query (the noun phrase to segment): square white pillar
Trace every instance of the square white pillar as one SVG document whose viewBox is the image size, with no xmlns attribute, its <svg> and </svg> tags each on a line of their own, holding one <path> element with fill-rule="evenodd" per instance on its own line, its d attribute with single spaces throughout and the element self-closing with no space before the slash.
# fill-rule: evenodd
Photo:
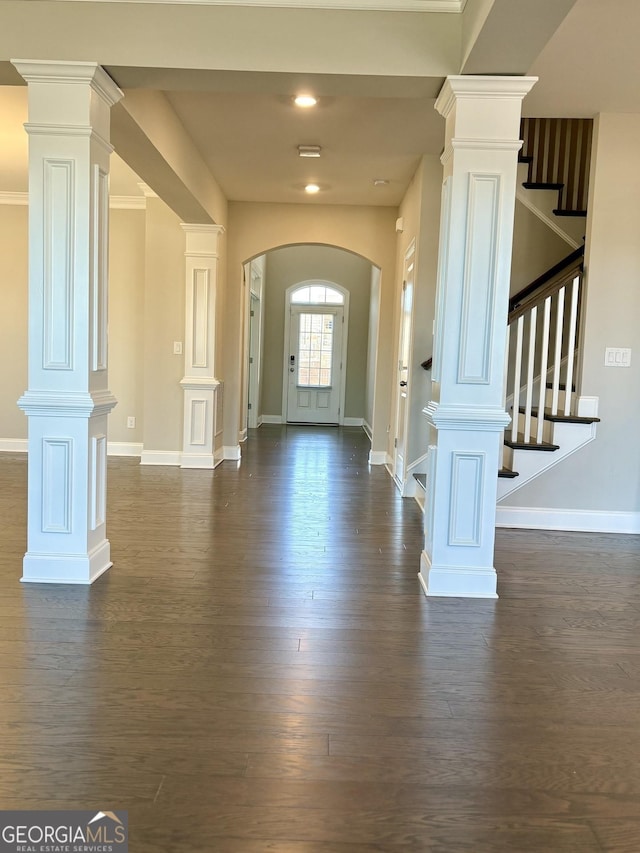
<svg viewBox="0 0 640 853">
<path fill-rule="evenodd" d="M 116 402 L 108 389 L 107 356 L 108 241 L 108 196 L 110 109 L 123 95 L 100 66 L 86 62 L 17 61 L 13 63 L 28 84 L 29 118 L 26 128 L 29 135 L 29 329 L 28 390 L 18 403 L 29 418 L 28 549 L 23 562 L 23 581 L 58 583 L 90 583 L 111 566 L 109 542 L 106 538 L 106 472 L 107 416 Z"/>
<path fill-rule="evenodd" d="M 432 445 L 429 449 L 425 519 L 425 547 L 421 560 L 420 581 L 427 595 L 497 598 L 496 572 L 493 564 L 494 552 L 497 476 L 500 465 L 504 430 L 510 419 L 504 408 L 504 360 L 518 154 L 521 144 L 519 133 L 522 100 L 536 82 L 536 78 L 480 76 L 447 78 L 435 106 L 446 119 L 446 143 L 442 160 L 444 169 L 433 363 L 433 398 L 423 411 L 432 428 Z"/>
<path fill-rule="evenodd" d="M 216 445 L 218 397 L 221 383 L 215 377 L 215 333 L 218 254 L 218 240 L 225 229 L 216 225 L 182 224 L 186 239 L 185 259 L 186 265 L 185 316 L 185 374 L 180 383 L 184 391 L 183 446 L 181 461 L 181 468 L 213 468 L 222 461 L 222 451 L 216 453 Z"/>
</svg>

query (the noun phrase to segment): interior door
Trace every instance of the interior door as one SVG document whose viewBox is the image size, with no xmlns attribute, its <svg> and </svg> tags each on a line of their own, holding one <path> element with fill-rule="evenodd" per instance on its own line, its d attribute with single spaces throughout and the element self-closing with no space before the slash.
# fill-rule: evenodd
<svg viewBox="0 0 640 853">
<path fill-rule="evenodd" d="M 252 292 L 250 298 L 249 341 L 248 393 L 248 428 L 257 428 L 258 424 L 259 404 L 259 376 L 260 360 L 259 356 L 260 338 L 260 318 L 261 302 Z"/>
<path fill-rule="evenodd" d="M 340 419 L 340 400 L 342 364 L 343 308 L 339 306 L 291 305 L 289 352 L 286 368 L 288 377 L 287 422 L 302 423 L 338 424 Z"/>
<path fill-rule="evenodd" d="M 398 387 L 397 392 L 396 429 L 394 457 L 394 476 L 399 485 L 404 482 L 406 471 L 407 409 L 409 357 L 411 325 L 413 303 L 413 273 L 414 267 L 413 258 L 405 260 L 405 276 L 401 299 L 401 310 L 398 371 L 397 375 Z"/>
</svg>

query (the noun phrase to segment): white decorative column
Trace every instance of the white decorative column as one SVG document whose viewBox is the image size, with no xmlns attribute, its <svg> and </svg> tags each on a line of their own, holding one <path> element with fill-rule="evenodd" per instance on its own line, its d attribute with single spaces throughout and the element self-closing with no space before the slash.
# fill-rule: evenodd
<svg viewBox="0 0 640 853">
<path fill-rule="evenodd" d="M 184 392 L 183 450 L 181 460 L 181 468 L 213 468 L 222 461 L 222 452 L 216 453 L 215 443 L 217 412 L 217 399 L 220 383 L 215 377 L 214 367 L 215 353 L 216 289 L 217 282 L 218 240 L 224 229 L 216 225 L 182 224 L 186 237 L 185 350 L 185 374 L 181 382 Z"/>
<path fill-rule="evenodd" d="M 428 491 L 425 512 L 425 547 L 421 560 L 420 580 L 427 595 L 497 598 L 494 558 L 497 476 L 501 463 L 503 432 L 510 419 L 504 408 L 504 365 L 517 164 L 521 103 L 537 78 L 484 76 L 470 77 L 448 77 L 434 106 L 446 118 L 446 143 L 442 160 L 444 169 L 433 363 L 433 399 L 423 411 L 433 429 L 428 458 Z"/>
<path fill-rule="evenodd" d="M 106 480 L 107 416 L 116 402 L 108 387 L 107 362 L 108 232 L 108 194 L 110 109 L 123 95 L 100 66 L 87 62 L 14 61 L 14 65 L 28 84 L 29 120 L 25 127 L 29 135 L 29 346 L 28 389 L 18 404 L 29 417 L 28 548 L 23 565 L 23 582 L 91 583 L 112 565 L 106 531 Z"/>
</svg>

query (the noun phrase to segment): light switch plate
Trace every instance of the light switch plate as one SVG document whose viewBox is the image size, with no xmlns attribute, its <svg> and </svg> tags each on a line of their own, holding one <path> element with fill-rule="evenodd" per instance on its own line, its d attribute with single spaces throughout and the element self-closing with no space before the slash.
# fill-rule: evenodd
<svg viewBox="0 0 640 853">
<path fill-rule="evenodd" d="M 178 341 L 174 341 L 173 346 L 173 354 L 180 355 L 183 353 L 183 346 L 182 342 Z"/>
<path fill-rule="evenodd" d="M 605 366 L 612 367 L 622 367 L 627 368 L 631 366 L 631 348 L 606 347 L 605 352 Z"/>
</svg>

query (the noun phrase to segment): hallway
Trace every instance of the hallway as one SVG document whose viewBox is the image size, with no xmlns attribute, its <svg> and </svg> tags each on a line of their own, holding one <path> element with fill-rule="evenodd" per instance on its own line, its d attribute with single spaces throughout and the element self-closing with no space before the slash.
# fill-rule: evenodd
<svg viewBox="0 0 640 853">
<path fill-rule="evenodd" d="M 498 601 L 424 598 L 417 579 L 423 520 L 416 502 L 400 498 L 385 468 L 367 466 L 368 442 L 361 429 L 263 426 L 244 444 L 242 465 L 226 462 L 214 471 L 139 466 L 136 459 L 110 459 L 108 532 L 115 566 L 91 587 L 21 585 L 18 581 L 26 537 L 26 456 L 0 453 L 0 809 L 81 808 L 128 809 L 132 853 L 518 853 L 528 851 L 637 853 L 640 846 L 640 537 L 500 530 L 497 537 Z"/>
</svg>

